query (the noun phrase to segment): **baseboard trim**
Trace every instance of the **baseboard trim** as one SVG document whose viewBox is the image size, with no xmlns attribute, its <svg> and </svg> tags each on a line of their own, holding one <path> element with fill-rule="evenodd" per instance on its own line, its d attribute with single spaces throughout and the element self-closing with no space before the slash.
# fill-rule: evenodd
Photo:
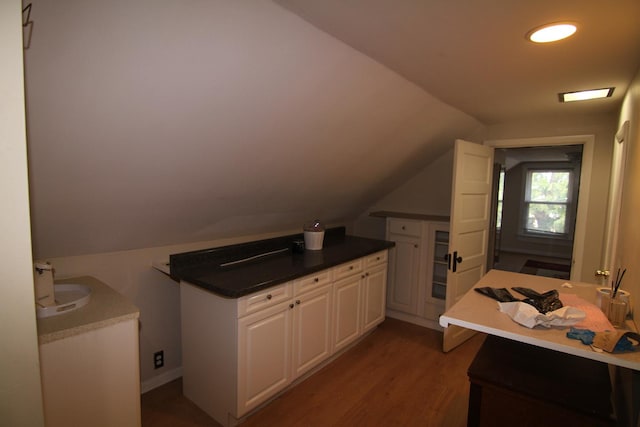
<svg viewBox="0 0 640 427">
<path fill-rule="evenodd" d="M 431 329 L 441 331 L 445 330 L 438 323 L 438 322 L 433 320 L 405 313 L 400 312 L 393 310 L 387 308 L 386 312 L 386 316 L 392 318 L 414 324 Z"/>
<path fill-rule="evenodd" d="M 181 377 L 182 377 L 182 366 L 174 369 L 167 371 L 159 375 L 153 377 L 145 381 L 141 381 L 141 394 L 145 393 Z"/>
</svg>

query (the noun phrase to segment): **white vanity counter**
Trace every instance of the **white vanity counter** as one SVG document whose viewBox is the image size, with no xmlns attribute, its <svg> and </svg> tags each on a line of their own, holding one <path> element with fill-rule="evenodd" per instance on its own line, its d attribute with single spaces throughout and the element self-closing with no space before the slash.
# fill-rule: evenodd
<svg viewBox="0 0 640 427">
<path fill-rule="evenodd" d="M 45 419 L 47 427 L 68 426 L 80 426 L 109 427 L 113 426 L 136 427 L 141 426 L 139 356 L 139 309 L 113 289 L 93 277 L 86 276 L 59 280 L 61 284 L 80 284 L 90 287 L 91 297 L 86 305 L 75 310 L 51 317 L 37 319 L 39 341 L 40 365 Z"/>
<path fill-rule="evenodd" d="M 39 345 L 43 344 L 115 324 L 127 320 L 139 318 L 139 309 L 119 293 L 94 277 L 88 276 L 56 280 L 56 284 L 80 284 L 88 286 L 91 291 L 91 298 L 87 305 L 74 311 L 52 317 L 37 319 Z"/>
</svg>

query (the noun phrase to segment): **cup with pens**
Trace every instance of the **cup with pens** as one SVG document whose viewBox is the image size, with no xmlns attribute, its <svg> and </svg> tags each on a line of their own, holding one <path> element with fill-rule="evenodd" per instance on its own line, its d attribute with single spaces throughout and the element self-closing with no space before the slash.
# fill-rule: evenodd
<svg viewBox="0 0 640 427">
<path fill-rule="evenodd" d="M 605 314 L 614 327 L 620 327 L 624 326 L 627 310 L 627 301 L 626 301 L 619 297 L 619 289 L 626 270 L 625 268 L 622 272 L 622 274 L 619 268 L 614 282 L 612 279 L 610 292 L 602 296 L 602 307 Z"/>
</svg>

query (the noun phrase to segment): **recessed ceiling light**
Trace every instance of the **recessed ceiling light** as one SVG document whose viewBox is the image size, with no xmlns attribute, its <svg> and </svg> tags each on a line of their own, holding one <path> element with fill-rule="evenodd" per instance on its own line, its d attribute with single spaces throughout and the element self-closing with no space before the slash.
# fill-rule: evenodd
<svg viewBox="0 0 640 427">
<path fill-rule="evenodd" d="M 615 87 L 610 87 L 608 88 L 594 89 L 588 90 L 571 92 L 559 93 L 559 98 L 560 102 L 569 102 L 587 100 L 600 98 L 611 97 L 614 91 Z"/>
<path fill-rule="evenodd" d="M 548 24 L 534 29 L 527 33 L 527 39 L 536 43 L 548 43 L 564 39 L 572 35 L 576 32 L 577 28 L 576 24 L 569 22 L 558 23 Z"/>
</svg>

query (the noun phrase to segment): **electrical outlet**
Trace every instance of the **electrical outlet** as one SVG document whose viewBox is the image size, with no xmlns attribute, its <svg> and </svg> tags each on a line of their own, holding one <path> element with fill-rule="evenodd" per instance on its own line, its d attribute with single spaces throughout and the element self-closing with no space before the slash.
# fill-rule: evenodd
<svg viewBox="0 0 640 427">
<path fill-rule="evenodd" d="M 155 352 L 154 355 L 154 369 L 158 369 L 163 367 L 164 365 L 164 353 L 161 349 L 161 351 Z"/>
</svg>

